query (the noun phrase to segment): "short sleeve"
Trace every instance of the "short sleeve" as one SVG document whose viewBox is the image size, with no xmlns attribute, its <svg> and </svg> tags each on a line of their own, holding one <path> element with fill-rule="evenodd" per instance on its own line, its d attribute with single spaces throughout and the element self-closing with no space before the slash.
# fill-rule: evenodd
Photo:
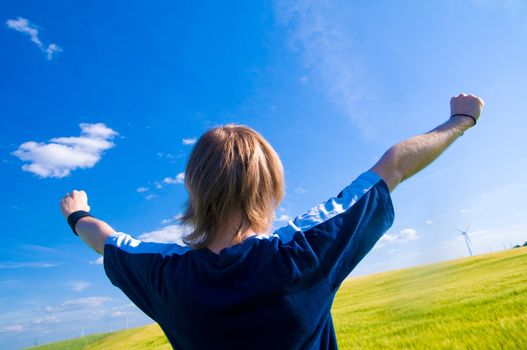
<svg viewBox="0 0 527 350">
<path fill-rule="evenodd" d="M 290 239 L 305 240 L 309 244 L 310 250 L 317 258 L 319 270 L 332 291 L 339 287 L 342 282 L 372 248 L 393 223 L 394 219 L 394 211 L 389 190 L 385 182 L 375 173 L 370 170 L 362 174 L 336 196 L 312 208 L 302 215 L 289 222 L 289 225 L 275 232 L 284 239 L 289 233 Z"/>
<path fill-rule="evenodd" d="M 145 242 L 135 239 L 129 235 L 121 232 L 119 232 L 106 240 L 104 250 L 104 266 L 105 272 L 112 284 L 122 290 L 132 302 L 151 318 L 155 320 L 156 311 L 156 297 L 163 286 L 163 270 L 167 263 L 168 257 L 185 252 L 187 247 L 182 247 L 176 244 Z"/>
</svg>

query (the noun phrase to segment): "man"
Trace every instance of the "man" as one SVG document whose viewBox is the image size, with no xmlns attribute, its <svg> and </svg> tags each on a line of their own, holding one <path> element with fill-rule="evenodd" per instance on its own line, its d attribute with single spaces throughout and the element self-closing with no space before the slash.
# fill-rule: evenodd
<svg viewBox="0 0 527 350">
<path fill-rule="evenodd" d="M 85 191 L 74 191 L 61 199 L 61 209 L 75 233 L 91 247 L 104 256 L 105 270 L 112 283 L 118 287 L 143 311 L 160 325 L 175 349 L 337 349 L 337 343 L 330 311 L 333 299 L 341 283 L 393 223 L 394 216 L 390 193 L 399 184 L 428 165 L 465 131 L 476 124 L 484 103 L 476 96 L 461 94 L 451 99 L 451 114 L 449 120 L 427 133 L 412 137 L 391 147 L 373 167 L 362 174 L 336 196 L 304 213 L 273 233 L 268 233 L 275 210 L 283 196 L 283 169 L 277 154 L 261 135 L 246 126 L 228 125 L 208 130 L 195 145 L 187 166 L 185 183 L 190 199 L 183 221 L 194 229 L 184 239 L 187 245 L 151 243 L 141 242 L 124 233 L 115 231 L 106 223 L 89 215 L 90 209 Z"/>
</svg>

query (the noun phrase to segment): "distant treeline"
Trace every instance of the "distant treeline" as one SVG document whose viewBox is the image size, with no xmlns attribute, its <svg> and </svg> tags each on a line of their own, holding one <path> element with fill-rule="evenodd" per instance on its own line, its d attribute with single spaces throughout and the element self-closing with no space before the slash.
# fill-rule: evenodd
<svg viewBox="0 0 527 350">
<path fill-rule="evenodd" d="M 523 246 L 527 246 L 527 241 L 522 245 L 518 245 L 520 244 L 515 245 L 513 248 L 519 248 Z"/>
</svg>

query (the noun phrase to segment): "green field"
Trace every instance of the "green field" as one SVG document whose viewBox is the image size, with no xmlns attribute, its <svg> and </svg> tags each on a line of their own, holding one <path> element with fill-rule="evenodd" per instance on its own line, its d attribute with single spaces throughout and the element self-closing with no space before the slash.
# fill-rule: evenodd
<svg viewBox="0 0 527 350">
<path fill-rule="evenodd" d="M 527 349 L 527 247 L 401 270 L 375 274 L 362 277 L 352 278 L 343 283 L 336 297 L 332 311 L 340 349 Z M 140 328 L 83 338 L 31 348 L 40 350 L 81 349 L 85 350 L 146 349 L 171 349 L 157 324 Z"/>
</svg>

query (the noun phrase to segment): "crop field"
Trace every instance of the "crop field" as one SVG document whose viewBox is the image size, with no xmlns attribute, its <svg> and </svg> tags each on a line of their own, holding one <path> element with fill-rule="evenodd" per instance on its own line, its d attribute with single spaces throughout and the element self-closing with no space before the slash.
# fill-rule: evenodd
<svg viewBox="0 0 527 350">
<path fill-rule="evenodd" d="M 340 349 L 527 349 L 527 247 L 505 251 L 382 273 L 348 279 L 342 285 L 335 299 L 332 311 Z M 87 337 L 30 348 L 34 350 L 53 350 L 72 349 L 76 350 L 157 349 L 171 349 L 157 324 L 108 334 Z"/>
</svg>

